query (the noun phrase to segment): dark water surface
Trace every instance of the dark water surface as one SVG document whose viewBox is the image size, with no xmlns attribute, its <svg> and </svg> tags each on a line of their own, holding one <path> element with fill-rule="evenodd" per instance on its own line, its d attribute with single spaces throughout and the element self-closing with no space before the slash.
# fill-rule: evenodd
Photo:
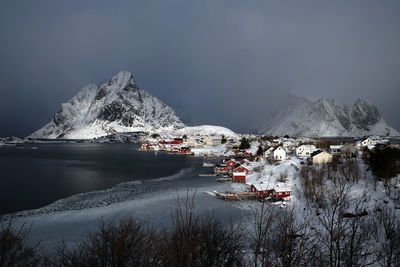
<svg viewBox="0 0 400 267">
<path fill-rule="evenodd" d="M 91 144 L 81 143 L 77 144 L 69 143 L 67 144 L 32 144 L 19 147 L 0 147 L 0 205 L 2 213 L 7 213 L 38 208 L 49 204 L 59 199 L 82 193 L 110 188 L 121 183 L 133 181 L 140 182 L 142 190 L 152 190 L 145 185 L 155 187 L 153 181 L 159 179 L 162 186 L 164 177 L 168 182 L 168 177 L 190 170 L 179 182 L 175 182 L 177 186 L 194 186 L 194 184 L 216 181 L 212 178 L 198 179 L 198 173 L 202 171 L 201 167 L 202 159 L 184 155 L 173 155 L 162 152 L 137 152 L 138 144 Z"/>
</svg>

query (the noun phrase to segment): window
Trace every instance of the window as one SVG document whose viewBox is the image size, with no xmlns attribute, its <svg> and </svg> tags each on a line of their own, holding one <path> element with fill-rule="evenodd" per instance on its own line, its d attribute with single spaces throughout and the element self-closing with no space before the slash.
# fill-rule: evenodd
<svg viewBox="0 0 400 267">
<path fill-rule="evenodd" d="M 279 191 L 278 195 L 282 195 L 281 191 L 280 193 Z"/>
</svg>

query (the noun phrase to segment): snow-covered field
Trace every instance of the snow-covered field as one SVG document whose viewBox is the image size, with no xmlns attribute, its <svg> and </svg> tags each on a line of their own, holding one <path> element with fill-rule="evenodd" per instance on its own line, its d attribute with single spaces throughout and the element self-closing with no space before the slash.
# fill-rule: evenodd
<svg viewBox="0 0 400 267">
<path fill-rule="evenodd" d="M 191 187 L 176 189 L 172 189 L 161 192 L 149 193 L 138 195 L 133 199 L 128 198 L 122 201 L 106 203 L 101 203 L 110 191 L 114 194 L 119 194 L 124 195 L 126 192 L 125 184 L 109 190 L 102 192 L 82 194 L 63 200 L 58 201 L 51 205 L 37 210 L 18 213 L 19 217 L 15 218 L 17 226 L 23 224 L 31 226 L 29 237 L 29 242 L 34 243 L 40 241 L 43 248 L 51 248 L 55 242 L 64 240 L 70 245 L 84 238 L 87 231 L 92 231 L 96 229 L 100 220 L 111 221 L 131 217 L 155 225 L 168 225 L 170 222 L 170 216 L 175 211 L 177 198 L 185 199 L 188 193 L 191 197 L 195 193 L 196 199 L 195 205 L 198 212 L 204 212 L 208 210 L 214 210 L 218 217 L 224 221 L 236 220 L 250 215 L 248 210 L 244 209 L 231 203 L 219 200 L 205 193 L 214 189 L 221 190 L 226 190 L 230 188 L 230 184 L 224 184 L 212 183 L 207 186 L 199 187 Z M 84 197 L 94 201 L 89 206 L 83 207 L 84 202 L 80 208 L 69 209 L 68 202 L 75 202 Z M 161 183 L 166 179 L 177 179 L 182 178 L 183 172 L 175 176 L 171 176 L 158 179 L 155 183 Z"/>
</svg>

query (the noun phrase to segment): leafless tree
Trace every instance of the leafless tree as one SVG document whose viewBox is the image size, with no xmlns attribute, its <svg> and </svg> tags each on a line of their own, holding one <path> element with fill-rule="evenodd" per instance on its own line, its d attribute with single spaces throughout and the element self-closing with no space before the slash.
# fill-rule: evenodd
<svg viewBox="0 0 400 267">
<path fill-rule="evenodd" d="M 368 214 L 365 210 L 365 196 L 354 199 L 349 199 L 349 193 L 350 187 L 344 179 L 337 181 L 326 197 L 326 205 L 320 210 L 321 214 L 315 219 L 314 231 L 320 255 L 321 265 L 338 266 L 344 265 L 349 266 L 363 266 L 373 263 L 370 260 L 373 251 L 369 242 L 371 238 L 368 227 L 369 223 Z"/>
<path fill-rule="evenodd" d="M 158 249 L 158 254 L 161 255 L 159 263 L 163 266 L 241 266 L 245 265 L 243 252 L 244 246 L 244 240 L 243 229 L 241 225 L 225 225 L 216 219 L 213 213 L 209 213 L 201 215 L 195 215 L 194 198 L 187 197 L 185 201 L 178 201 L 176 211 L 172 219 L 172 230 L 164 232 L 161 244 Z"/>
<path fill-rule="evenodd" d="M 0 266 L 37 266 L 40 262 L 40 258 L 37 251 L 38 244 L 31 246 L 27 244 L 27 241 L 30 230 L 30 227 L 26 227 L 24 224 L 20 226 L 16 226 L 14 222 L 11 220 L 2 221 L 1 215 L 0 217 Z"/>
<path fill-rule="evenodd" d="M 254 221 L 252 237 L 253 238 L 254 258 L 254 266 L 269 266 L 272 264 L 270 254 L 271 253 L 270 246 L 271 239 L 272 223 L 275 216 L 275 212 L 274 207 L 262 202 L 262 206 L 253 210 Z"/>
<path fill-rule="evenodd" d="M 360 172 L 357 160 L 353 159 L 345 159 L 343 163 L 339 165 L 338 171 L 338 175 L 339 175 L 343 177 L 349 182 L 353 183 L 357 183 L 359 180 L 361 175 Z"/>
<path fill-rule="evenodd" d="M 303 166 L 300 171 L 301 183 L 303 191 L 305 197 L 308 201 L 316 203 L 319 205 L 323 205 L 324 195 L 326 190 L 325 189 L 324 174 L 326 173 L 321 168 L 313 166 Z"/>
<path fill-rule="evenodd" d="M 65 266 L 146 266 L 154 264 L 154 248 L 150 232 L 144 229 L 141 223 L 132 219 L 121 220 L 117 223 L 111 222 L 107 223 L 101 220 L 97 231 L 88 233 L 86 239 L 76 247 L 68 249 L 64 242 L 57 247 L 57 252 L 53 260 L 54 265 Z"/>
<path fill-rule="evenodd" d="M 311 266 L 315 264 L 317 256 L 316 253 L 316 249 L 313 235 L 310 234 L 308 222 L 302 219 L 295 211 L 298 207 L 292 206 L 285 210 L 281 210 L 277 216 L 274 225 L 274 229 L 272 232 L 272 239 L 270 243 L 270 247 L 273 252 L 273 258 L 276 260 L 275 266 Z"/>
<path fill-rule="evenodd" d="M 377 250 L 376 257 L 381 267 L 382 266 L 390 267 L 393 266 L 400 266 L 400 250 L 399 246 L 400 242 L 400 223 L 396 217 L 396 214 L 394 209 L 390 207 L 381 208 L 381 213 L 378 217 L 377 225 L 376 229 L 378 229 L 376 237 Z"/>
</svg>

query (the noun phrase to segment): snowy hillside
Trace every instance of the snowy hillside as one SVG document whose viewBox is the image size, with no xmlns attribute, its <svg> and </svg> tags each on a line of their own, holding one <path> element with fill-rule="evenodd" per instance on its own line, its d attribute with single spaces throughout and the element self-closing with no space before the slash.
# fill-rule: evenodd
<svg viewBox="0 0 400 267">
<path fill-rule="evenodd" d="M 387 135 L 393 136 L 399 134 L 396 130 L 386 124 L 385 120 L 381 118 L 378 109 L 368 101 L 359 98 L 351 107 L 338 101 L 331 99 L 322 99 L 315 101 L 310 101 L 301 97 L 291 96 L 274 118 L 269 122 L 267 127 L 262 132 L 265 134 L 277 135 L 281 136 L 285 135 L 296 136 L 344 136 Z"/>
<path fill-rule="evenodd" d="M 145 91 L 138 89 L 132 73 L 126 71 L 122 71 L 117 74 L 108 82 L 99 86 L 92 84 L 85 87 L 72 98 L 69 102 L 62 104 L 60 109 L 55 115 L 52 121 L 31 135 L 31 137 L 40 138 L 88 139 L 118 133 L 140 131 L 148 132 L 153 131 L 175 130 L 184 127 L 184 125 L 171 108 Z"/>
<path fill-rule="evenodd" d="M 175 131 L 174 132 L 175 135 L 180 136 L 187 135 L 188 137 L 191 136 L 213 136 L 211 135 L 238 138 L 238 135 L 231 130 L 227 128 L 220 126 L 206 125 L 202 125 L 200 126 L 195 126 L 185 127 Z"/>
</svg>

